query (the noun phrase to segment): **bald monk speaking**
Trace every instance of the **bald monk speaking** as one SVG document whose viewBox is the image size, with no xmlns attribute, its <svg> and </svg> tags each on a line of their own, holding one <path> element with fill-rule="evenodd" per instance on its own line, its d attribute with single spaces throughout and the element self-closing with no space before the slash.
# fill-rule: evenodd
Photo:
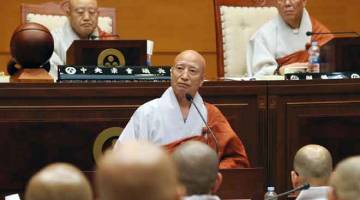
<svg viewBox="0 0 360 200">
<path fill-rule="evenodd" d="M 180 200 L 182 194 L 182 190 L 177 180 L 176 171 L 175 167 L 169 155 L 161 148 L 147 142 L 131 141 L 120 144 L 115 151 L 110 151 L 106 153 L 99 163 L 96 175 L 96 185 L 99 197 L 102 200 Z"/>
<path fill-rule="evenodd" d="M 245 149 L 243 144 L 219 109 L 210 103 L 205 103 L 197 90 L 202 86 L 204 80 L 206 63 L 204 57 L 194 50 L 186 50 L 177 55 L 174 62 L 174 65 L 171 70 L 171 86 L 163 94 L 160 98 L 151 101 L 144 104 L 137 109 L 121 134 L 115 148 L 120 144 L 128 140 L 146 140 L 165 147 L 171 152 L 181 143 L 190 140 L 197 140 L 211 145 L 215 150 L 218 145 L 218 155 L 220 159 L 220 168 L 249 167 L 249 163 Z M 186 98 L 186 94 L 191 95 L 201 114 L 204 117 L 215 136 L 216 140 L 210 135 L 210 131 L 203 131 L 206 127 L 194 105 Z"/>
<path fill-rule="evenodd" d="M 93 196 L 90 184 L 86 178 L 79 169 L 69 164 L 63 163 L 54 163 L 56 164 L 51 164 L 41 170 L 32 177 L 29 182 L 26 188 L 25 195 L 25 200 L 92 200 Z"/>
</svg>

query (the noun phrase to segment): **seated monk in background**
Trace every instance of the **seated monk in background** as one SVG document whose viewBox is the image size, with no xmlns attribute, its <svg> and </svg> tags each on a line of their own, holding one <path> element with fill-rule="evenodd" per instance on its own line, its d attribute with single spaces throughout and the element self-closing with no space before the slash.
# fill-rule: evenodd
<svg viewBox="0 0 360 200">
<path fill-rule="evenodd" d="M 133 139 L 140 140 L 146 140 L 165 147 L 171 152 L 180 144 L 189 140 L 198 140 L 211 145 L 214 149 L 218 149 L 218 154 L 220 161 L 220 168 L 250 167 L 249 161 L 244 146 L 224 116 L 216 106 L 204 102 L 198 91 L 204 80 L 206 63 L 204 58 L 198 52 L 191 50 L 182 51 L 175 59 L 175 63 L 171 71 L 171 86 L 163 94 L 160 98 L 150 101 L 139 107 L 133 115 L 120 136 L 115 148 L 122 142 Z M 191 95 L 200 112 L 204 117 L 215 136 L 217 141 L 209 134 L 209 130 L 204 132 L 205 125 L 195 107 L 186 99 L 186 94 Z"/>
<path fill-rule="evenodd" d="M 182 186 L 178 183 L 175 166 L 167 152 L 158 146 L 142 141 L 131 141 L 118 145 L 118 148 L 113 151 L 108 151 L 100 161 L 96 173 L 96 180 L 95 184 L 97 189 L 97 193 L 100 200 L 180 200 L 184 190 Z"/>
<path fill-rule="evenodd" d="M 345 159 L 338 163 L 335 169 L 330 178 L 329 185 L 332 187 L 328 194 L 328 200 L 360 200 L 360 156 L 356 155 Z"/>
<path fill-rule="evenodd" d="M 302 185 L 307 183 L 311 186 L 309 189 L 301 191 L 297 199 L 305 199 L 309 198 L 316 199 L 326 199 L 329 189 L 328 185 L 328 181 L 332 172 L 332 157 L 329 151 L 324 147 L 320 145 L 314 144 L 309 144 L 299 149 L 295 155 L 293 163 L 293 169 L 291 172 L 291 181 L 294 189 Z"/>
<path fill-rule="evenodd" d="M 306 34 L 308 31 L 320 33 L 330 32 L 327 28 L 315 19 L 309 16 L 309 14 L 305 8 L 307 0 L 277 0 L 277 7 L 279 14 L 273 19 L 261 27 L 253 36 L 250 40 L 247 50 L 247 65 L 250 76 L 258 76 L 278 74 L 283 75 L 285 68 L 290 67 L 308 67 L 308 53 L 306 47 L 306 45 L 311 43 L 311 41 L 317 41 L 320 47 L 321 46 L 333 38 L 333 34 L 328 34 L 308 36 Z M 312 72 L 312 68 L 308 68 L 308 72 Z"/>
<path fill-rule="evenodd" d="M 54 52 L 50 60 L 51 67 L 49 73 L 57 80 L 57 66 L 66 64 L 66 54 L 68 49 L 74 40 L 101 39 L 115 39 L 115 37 L 109 37 L 110 35 L 101 30 L 98 26 L 98 19 L 99 15 L 98 6 L 97 0 L 70 0 L 65 2 L 64 6 L 68 19 L 63 26 L 56 29 L 51 32 L 54 40 Z"/>
<path fill-rule="evenodd" d="M 207 145 L 197 141 L 189 141 L 179 146 L 174 152 L 172 156 L 178 171 L 178 178 L 181 184 L 183 184 L 186 190 L 186 195 L 182 200 L 220 200 L 220 198 L 215 194 L 220 186 L 222 181 L 222 176 L 218 169 L 218 164 L 219 164 L 216 152 Z"/>
<path fill-rule="evenodd" d="M 93 196 L 90 184 L 87 179 L 79 169 L 69 164 L 63 163 L 54 163 L 56 164 L 51 164 L 46 167 L 42 169 L 31 178 L 26 188 L 25 195 L 25 200 L 92 200 Z"/>
</svg>

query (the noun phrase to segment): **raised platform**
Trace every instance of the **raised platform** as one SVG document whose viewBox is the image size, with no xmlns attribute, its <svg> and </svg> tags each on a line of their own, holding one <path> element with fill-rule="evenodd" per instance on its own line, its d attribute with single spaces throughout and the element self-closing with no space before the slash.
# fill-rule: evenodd
<svg viewBox="0 0 360 200">
<path fill-rule="evenodd" d="M 22 190 L 29 177 L 35 172 L 48 163 L 60 161 L 73 163 L 85 171 L 93 171 L 97 156 L 116 139 L 116 135 L 126 124 L 137 107 L 147 101 L 160 96 L 170 84 L 167 82 L 140 82 L 136 83 L 88 83 L 14 84 L 0 83 L 0 155 L 2 159 L 0 167 L 0 189 L 2 193 Z M 206 82 L 200 92 L 205 100 L 218 106 L 228 119 L 232 127 L 236 131 L 246 147 L 251 163 L 253 167 L 264 167 L 265 180 L 266 184 L 274 184 L 280 193 L 290 187 L 289 173 L 292 168 L 292 159 L 297 149 L 305 144 L 312 143 L 321 144 L 329 148 L 334 157 L 335 163 L 347 156 L 360 153 L 358 146 L 360 140 L 359 129 L 360 117 L 360 80 L 314 80 L 312 81 L 217 81 Z"/>
</svg>

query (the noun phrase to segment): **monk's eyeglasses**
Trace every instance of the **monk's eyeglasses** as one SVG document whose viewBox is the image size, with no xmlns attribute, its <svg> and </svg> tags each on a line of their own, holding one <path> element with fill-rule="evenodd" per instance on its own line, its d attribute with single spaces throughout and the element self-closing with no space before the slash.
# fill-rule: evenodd
<svg viewBox="0 0 360 200">
<path fill-rule="evenodd" d="M 173 70 L 177 73 L 181 74 L 185 73 L 186 70 L 188 74 L 192 76 L 194 76 L 199 75 L 201 71 L 200 71 L 199 67 L 187 64 L 182 62 L 177 62 L 179 63 L 176 63 L 172 70 Z"/>
</svg>

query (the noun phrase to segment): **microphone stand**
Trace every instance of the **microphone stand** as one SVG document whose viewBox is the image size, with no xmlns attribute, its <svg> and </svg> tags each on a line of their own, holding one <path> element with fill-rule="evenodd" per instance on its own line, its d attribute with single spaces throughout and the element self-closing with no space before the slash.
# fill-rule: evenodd
<svg viewBox="0 0 360 200">
<path fill-rule="evenodd" d="M 208 125 L 208 124 L 205 119 L 196 105 L 193 100 L 193 98 L 190 94 L 186 93 L 185 95 L 187 100 L 195 107 L 202 120 L 206 126 L 207 129 L 209 130 L 210 134 L 214 141 L 216 150 L 216 152 L 219 156 L 219 148 L 217 139 L 215 135 L 211 129 Z"/>
<path fill-rule="evenodd" d="M 307 37 L 308 36 L 315 35 L 324 35 L 331 34 L 335 35 L 346 34 L 358 35 L 356 36 L 360 37 L 360 34 L 357 32 L 352 32 L 354 31 L 348 32 L 313 32 L 310 31 L 306 32 Z"/>
<path fill-rule="evenodd" d="M 307 183 L 303 185 L 298 187 L 286 192 L 279 194 L 267 199 L 268 200 L 274 200 L 280 197 L 288 195 L 294 192 L 304 190 L 309 189 L 310 185 L 310 184 Z"/>
</svg>

